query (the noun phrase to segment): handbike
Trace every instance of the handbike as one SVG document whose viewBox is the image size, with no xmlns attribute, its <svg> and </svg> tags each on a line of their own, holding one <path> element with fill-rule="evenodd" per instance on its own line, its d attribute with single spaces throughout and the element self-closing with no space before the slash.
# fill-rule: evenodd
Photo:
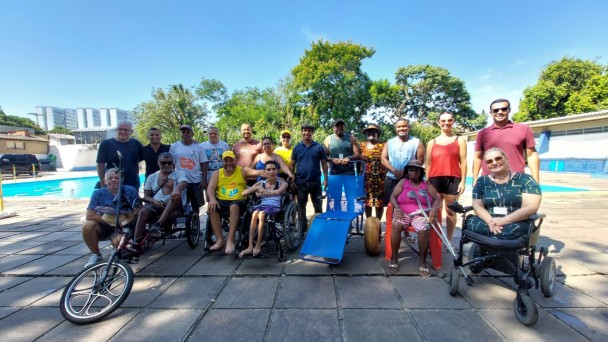
<svg viewBox="0 0 608 342">
<path fill-rule="evenodd" d="M 119 190 L 113 201 L 116 207 L 116 217 L 115 224 L 117 237 L 121 235 L 115 250 L 107 261 L 94 264 L 78 273 L 67 285 L 62 294 L 60 302 L 60 310 L 65 319 L 75 324 L 85 324 L 97 322 L 115 311 L 125 300 L 130 293 L 134 280 L 134 274 L 132 268 L 121 258 L 133 234 L 130 229 L 121 227 L 120 214 L 121 208 L 129 205 L 123 197 L 123 186 L 122 173 L 124 172 L 122 154 L 117 151 L 120 166 L 116 170 L 121 176 L 119 180 Z"/>
</svg>

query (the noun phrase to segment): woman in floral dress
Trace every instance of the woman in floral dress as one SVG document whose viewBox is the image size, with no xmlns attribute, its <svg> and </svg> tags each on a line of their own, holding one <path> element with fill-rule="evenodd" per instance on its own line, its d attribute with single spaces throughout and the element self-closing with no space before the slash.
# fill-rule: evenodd
<svg viewBox="0 0 608 342">
<path fill-rule="evenodd" d="M 372 216 L 372 208 L 375 208 L 375 215 L 378 219 L 382 218 L 384 211 L 384 181 L 387 171 L 381 162 L 381 154 L 385 143 L 379 143 L 380 130 L 378 126 L 374 124 L 369 124 L 363 131 L 368 141 L 360 144 L 361 155 L 366 164 L 365 177 L 365 194 L 367 198 L 365 202 L 365 213 L 368 218 Z"/>
</svg>

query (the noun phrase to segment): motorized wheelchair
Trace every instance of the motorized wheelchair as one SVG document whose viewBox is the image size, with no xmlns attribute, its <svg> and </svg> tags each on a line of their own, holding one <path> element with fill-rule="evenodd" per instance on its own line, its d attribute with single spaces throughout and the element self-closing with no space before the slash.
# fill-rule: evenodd
<svg viewBox="0 0 608 342">
<path fill-rule="evenodd" d="M 468 266 L 471 274 L 478 274 L 487 268 L 496 270 L 512 276 L 517 288 L 517 294 L 514 303 L 514 309 L 517 319 L 523 324 L 529 326 L 534 325 L 538 319 L 538 308 L 531 298 L 529 291 L 532 287 L 539 288 L 545 297 L 553 297 L 555 290 L 556 264 L 552 257 L 547 257 L 547 247 L 537 247 L 541 224 L 546 215 L 538 213 L 530 216 L 528 233 L 522 239 L 508 240 L 500 240 L 474 232 L 467 228 L 466 223 L 468 218 L 474 214 L 466 214 L 473 210 L 472 206 L 463 207 L 457 201 L 448 206 L 457 213 L 462 214 L 462 234 L 458 251 L 454 260 L 454 266 L 451 271 L 449 279 L 450 287 L 450 295 L 455 296 L 458 292 L 460 275 L 464 275 L 466 281 L 469 286 L 473 285 L 473 280 L 466 272 L 464 267 Z M 463 263 L 463 245 L 472 241 L 468 254 L 468 260 Z"/>
<path fill-rule="evenodd" d="M 260 256 L 268 256 L 271 240 L 276 246 L 278 262 L 281 262 L 285 260 L 287 253 L 297 250 L 301 243 L 304 231 L 305 219 L 300 206 L 294 201 L 295 195 L 289 191 L 281 195 L 281 209 L 278 213 L 267 215 L 263 231 L 263 238 L 262 240 L 265 245 L 264 251 Z M 247 207 L 242 220 L 241 220 L 235 241 L 237 253 L 247 248 L 253 211 L 253 207 L 262 200 L 254 195 L 250 195 L 247 200 Z"/>
</svg>

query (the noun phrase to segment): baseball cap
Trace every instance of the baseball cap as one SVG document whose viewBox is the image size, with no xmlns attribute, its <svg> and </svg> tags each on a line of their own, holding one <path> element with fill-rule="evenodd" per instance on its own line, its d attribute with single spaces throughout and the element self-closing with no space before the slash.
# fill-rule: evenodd
<svg viewBox="0 0 608 342">
<path fill-rule="evenodd" d="M 181 125 L 180 128 L 180 130 L 186 129 L 190 129 L 188 130 L 193 131 L 193 129 L 191 125 Z"/>
<path fill-rule="evenodd" d="M 340 123 L 344 124 L 346 123 L 343 119 L 339 118 L 335 120 L 334 121 L 332 125 L 333 126 L 335 126 Z"/>
<path fill-rule="evenodd" d="M 288 130 L 283 130 L 280 135 L 281 137 L 286 134 L 290 136 L 291 136 L 291 132 Z"/>
<path fill-rule="evenodd" d="M 229 158 L 236 159 L 236 157 L 234 153 L 235 152 L 229 151 L 224 151 L 222 155 L 222 159 Z"/>
</svg>

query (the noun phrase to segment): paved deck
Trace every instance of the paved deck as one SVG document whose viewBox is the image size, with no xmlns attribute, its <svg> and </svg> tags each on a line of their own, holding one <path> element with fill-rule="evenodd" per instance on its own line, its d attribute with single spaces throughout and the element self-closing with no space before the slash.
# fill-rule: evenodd
<svg viewBox="0 0 608 342">
<path fill-rule="evenodd" d="M 132 266 L 137 274 L 133 290 L 123 306 L 101 322 L 86 326 L 77 326 L 65 321 L 59 312 L 58 303 L 62 288 L 87 260 L 87 250 L 81 240 L 80 226 L 86 202 L 77 200 L 65 201 L 8 198 L 5 202 L 5 211 L 16 211 L 18 216 L 0 220 L 0 336 L 3 341 L 50 341 L 63 340 L 112 341 L 134 340 L 161 341 L 169 340 L 332 341 L 389 341 L 552 340 L 563 341 L 608 340 L 608 236 L 606 203 L 608 199 L 608 179 L 593 179 L 586 176 L 543 174 L 543 183 L 593 188 L 588 192 L 544 194 L 541 210 L 548 215 L 541 232 L 541 245 L 550 246 L 550 255 L 556 258 L 559 272 L 556 297 L 545 299 L 537 290 L 531 291 L 540 311 L 539 323 L 529 328 L 518 323 L 513 312 L 513 283 L 509 277 L 492 278 L 486 275 L 476 277 L 476 284 L 470 288 L 461 280 L 459 296 L 450 297 L 447 280 L 442 274 L 450 269 L 449 255 L 444 254 L 444 267 L 433 278 L 420 278 L 417 271 L 417 255 L 408 245 L 402 245 L 400 271 L 390 277 L 385 271 L 386 263 L 382 256 L 376 258 L 365 255 L 361 238 L 353 237 L 348 245 L 343 263 L 336 267 L 302 261 L 294 253 L 282 264 L 274 258 L 237 260 L 233 256 L 205 255 L 201 248 L 191 250 L 183 240 L 174 240 L 142 257 L 139 264 Z M 462 198 L 470 199 L 470 192 Z"/>
</svg>

